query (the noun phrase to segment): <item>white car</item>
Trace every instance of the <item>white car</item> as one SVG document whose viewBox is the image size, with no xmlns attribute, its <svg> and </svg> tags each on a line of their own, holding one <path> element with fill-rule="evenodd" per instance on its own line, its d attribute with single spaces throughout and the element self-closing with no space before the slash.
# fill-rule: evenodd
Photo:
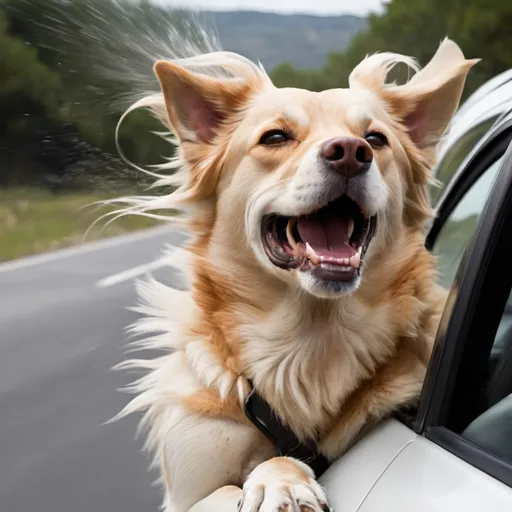
<svg viewBox="0 0 512 512">
<path fill-rule="evenodd" d="M 445 171 L 441 177 L 452 178 L 443 186 L 437 206 L 438 214 L 433 223 L 426 244 L 439 258 L 441 283 L 451 291 L 441 322 L 418 409 L 404 411 L 385 421 L 357 443 L 319 478 L 327 490 L 334 511 L 342 512 L 512 512 L 512 147 L 512 111 L 504 112 L 502 107 L 497 117 L 484 115 L 485 129 L 481 129 L 482 117 L 476 116 L 468 126 L 468 111 L 477 107 L 484 113 L 487 94 L 476 93 L 477 101 L 461 109 L 455 123 L 459 136 L 451 139 L 438 168 Z M 478 135 L 467 144 L 468 132 L 479 127 Z M 459 155 L 457 163 L 450 161 L 450 151 Z"/>
<path fill-rule="evenodd" d="M 434 170 L 435 177 L 445 186 L 450 183 L 453 175 L 461 166 L 472 150 L 495 123 L 512 108 L 512 68 L 496 76 L 484 84 L 471 95 L 459 109 L 453 119 L 451 128 L 445 137 L 439 150 L 439 164 Z M 444 186 L 431 191 L 434 204 L 438 202 L 441 198 Z"/>
</svg>

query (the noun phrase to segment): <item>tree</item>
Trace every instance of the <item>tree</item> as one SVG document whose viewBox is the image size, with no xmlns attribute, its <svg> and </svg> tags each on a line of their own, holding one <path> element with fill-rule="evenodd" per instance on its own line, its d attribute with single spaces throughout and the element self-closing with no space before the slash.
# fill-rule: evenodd
<svg viewBox="0 0 512 512">
<path fill-rule="evenodd" d="M 0 54 L 0 68 L 2 72 L 0 84 L 0 117 L 2 121 L 0 132 L 4 137 L 10 136 L 23 131 L 23 127 L 30 123 L 29 116 L 33 113 L 42 115 L 56 112 L 61 85 L 58 75 L 52 72 L 43 64 L 39 61 L 37 49 L 10 35 L 8 31 L 8 24 L 4 14 L 0 10 L 0 46 L 2 50 Z"/>
<path fill-rule="evenodd" d="M 128 0 L 4 0 L 5 9 L 12 22 L 12 34 L 40 49 L 40 60 L 58 75 L 62 84 L 60 109 L 65 120 L 74 124 L 84 139 L 110 153 L 116 153 L 114 130 L 121 113 L 135 100 L 147 93 L 158 91 L 159 85 L 152 71 L 154 60 L 158 58 L 171 58 L 185 55 L 192 43 L 197 49 L 207 51 L 215 48 L 216 41 L 206 36 L 200 29 L 204 24 L 198 22 L 196 14 L 186 11 L 162 8 L 146 0 L 139 2 Z M 123 147 L 128 157 L 135 162 L 145 164 L 160 163 L 163 155 L 169 155 L 172 147 L 151 132 L 162 127 L 146 112 L 136 112 L 125 120 L 122 131 Z"/>
<path fill-rule="evenodd" d="M 31 140 L 39 129 L 53 120 L 58 114 L 59 96 L 61 89 L 61 85 L 58 75 L 49 70 L 39 59 L 37 49 L 11 35 L 5 14 L 0 10 L 0 67 L 1 71 L 0 90 L 0 154 L 5 154 L 22 140 Z M 13 169 L 4 162 L 0 162 L 0 185 L 5 186 L 12 178 Z"/>
<path fill-rule="evenodd" d="M 281 66 L 272 75 L 279 85 L 304 86 L 300 84 L 322 84 L 323 88 L 343 87 L 347 85 L 348 76 L 355 65 L 367 55 L 380 51 L 392 51 L 416 57 L 421 64 L 426 64 L 443 38 L 447 36 L 455 40 L 469 58 L 480 57 L 483 61 L 470 72 L 465 92 L 466 96 L 484 82 L 502 71 L 512 68 L 512 32 L 510 28 L 512 21 L 512 3 L 499 0 L 412 0 L 393 0 L 386 5 L 382 14 L 369 16 L 367 29 L 354 37 L 345 52 L 331 54 L 324 68 L 316 72 L 307 72 L 296 70 L 290 66 Z"/>
</svg>

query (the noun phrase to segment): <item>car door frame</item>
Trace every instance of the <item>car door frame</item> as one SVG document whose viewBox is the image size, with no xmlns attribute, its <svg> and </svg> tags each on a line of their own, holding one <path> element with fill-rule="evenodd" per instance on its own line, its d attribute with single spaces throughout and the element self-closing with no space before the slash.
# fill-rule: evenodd
<svg viewBox="0 0 512 512">
<path fill-rule="evenodd" d="M 512 284 L 512 272 L 503 272 L 508 262 L 512 260 L 512 236 L 507 236 L 506 227 L 512 225 L 512 116 L 490 133 L 476 151 L 469 157 L 464 170 L 457 175 L 440 204 L 438 213 L 426 241 L 427 248 L 431 249 L 444 223 L 470 188 L 492 163 L 505 156 L 480 218 L 476 229 L 463 258 L 448 296 L 447 304 L 443 313 L 416 416 L 411 426 L 415 432 L 423 436 L 491 476 L 512 487 L 512 465 L 473 445 L 458 434 L 472 417 L 476 405 L 468 398 L 476 395 L 484 367 L 488 360 L 494 339 Z"/>
</svg>

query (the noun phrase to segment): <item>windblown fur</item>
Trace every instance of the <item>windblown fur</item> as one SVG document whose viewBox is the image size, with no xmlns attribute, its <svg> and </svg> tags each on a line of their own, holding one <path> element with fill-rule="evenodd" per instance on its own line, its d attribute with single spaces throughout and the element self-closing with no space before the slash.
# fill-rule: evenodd
<svg viewBox="0 0 512 512">
<path fill-rule="evenodd" d="M 435 284 L 435 260 L 424 248 L 425 225 L 432 216 L 427 189 L 436 155 L 436 145 L 456 109 L 466 74 L 475 61 L 466 61 L 456 45 L 446 39 L 430 64 L 421 71 L 411 58 L 388 53 L 369 56 L 351 72 L 349 89 L 317 94 L 291 89 L 283 96 L 261 67 L 238 55 L 222 51 L 156 65 L 163 92 L 139 101 L 131 109 L 146 107 L 164 124 L 177 155 L 155 171 L 155 186 L 174 186 L 172 194 L 124 199 L 118 214 L 145 214 L 168 209 L 181 214 L 167 218 L 191 235 L 185 247 L 167 252 L 168 261 L 183 275 L 183 290 L 172 289 L 152 279 L 138 283 L 140 320 L 131 331 L 142 338 L 136 347 L 162 350 L 162 355 L 152 360 L 132 360 L 122 364 L 121 369 L 143 369 L 146 373 L 128 389 L 136 395 L 120 416 L 139 411 L 165 491 L 165 511 L 228 510 L 240 497 L 239 487 L 244 486 L 244 502 L 254 486 L 271 486 L 268 475 L 282 471 L 308 488 L 320 504 L 325 498 L 306 467 L 274 456 L 274 449 L 247 420 L 242 411 L 251 380 L 258 391 L 301 439 L 315 438 L 320 451 L 332 460 L 342 454 L 362 431 L 401 406 L 417 402 L 445 295 Z M 348 293 L 321 293 L 310 279 L 272 266 L 261 248 L 261 219 L 269 204 L 284 211 L 293 199 L 290 189 L 305 165 L 320 140 L 346 132 L 360 137 L 373 125 L 387 134 L 390 148 L 375 153 L 372 205 L 379 207 L 377 232 L 370 245 L 361 281 Z M 255 145 L 258 127 L 277 115 L 283 108 L 299 133 L 297 145 L 269 153 Z M 402 62 L 417 72 L 405 86 L 385 83 L 390 69 Z M 211 109 L 195 124 L 194 117 L 200 109 Z M 324 172 L 310 167 L 305 174 Z"/>
</svg>

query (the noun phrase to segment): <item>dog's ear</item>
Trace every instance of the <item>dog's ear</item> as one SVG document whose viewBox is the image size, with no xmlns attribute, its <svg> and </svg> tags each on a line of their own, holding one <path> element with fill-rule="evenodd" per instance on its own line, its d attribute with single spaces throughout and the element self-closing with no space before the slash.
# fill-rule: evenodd
<svg viewBox="0 0 512 512">
<path fill-rule="evenodd" d="M 440 141 L 458 107 L 467 75 L 470 70 L 480 59 L 466 60 L 459 46 L 449 39 L 445 39 L 441 44 L 430 62 L 406 84 L 389 89 L 389 96 L 393 110 L 407 130 L 411 139 L 418 148 L 422 149 L 434 146 Z"/>
<path fill-rule="evenodd" d="M 385 83 L 390 70 L 400 63 L 405 63 L 409 68 L 417 69 L 417 65 L 413 58 L 393 53 L 383 53 L 370 56 L 365 59 L 354 69 L 349 78 L 350 87 L 360 87 L 368 89 L 383 101 L 383 105 L 400 131 L 405 130 L 412 144 L 407 144 L 411 169 L 405 173 L 408 187 L 405 217 L 407 224 L 420 225 L 433 214 L 427 185 L 431 180 L 431 168 L 435 161 L 437 145 L 448 127 L 459 104 L 468 72 L 479 60 L 466 60 L 459 46 L 449 39 L 444 39 L 429 63 L 410 80 L 403 85 Z"/>
<path fill-rule="evenodd" d="M 194 142 L 211 143 L 215 138 L 223 124 L 229 120 L 230 116 L 235 114 L 248 96 L 250 85 L 246 82 L 234 79 L 219 79 L 205 75 L 194 73 L 172 62 L 166 61 L 159 61 L 154 65 L 154 70 L 160 82 L 170 123 L 179 139 L 183 142 Z"/>
<path fill-rule="evenodd" d="M 437 143 L 447 128 L 459 104 L 466 77 L 469 71 L 479 60 L 467 60 L 456 43 L 446 38 L 441 44 L 430 62 L 409 81 L 405 85 L 387 84 L 386 80 L 390 71 L 398 64 L 405 63 L 409 68 L 418 69 L 415 60 L 406 56 L 394 53 L 378 53 L 367 57 L 354 68 L 349 78 L 350 87 L 363 87 L 371 90 L 384 100 L 390 114 L 406 128 L 412 141 L 421 149 L 431 147 Z"/>
</svg>

